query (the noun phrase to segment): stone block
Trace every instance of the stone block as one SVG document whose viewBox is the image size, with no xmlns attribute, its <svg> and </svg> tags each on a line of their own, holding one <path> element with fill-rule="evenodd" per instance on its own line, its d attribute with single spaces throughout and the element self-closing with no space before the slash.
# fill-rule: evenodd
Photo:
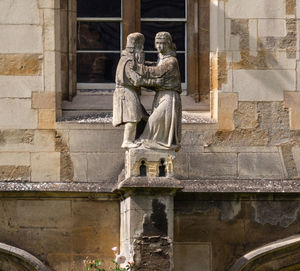
<svg viewBox="0 0 300 271">
<path fill-rule="evenodd" d="M 0 121 L 0 125 L 1 129 L 33 129 L 37 128 L 37 111 L 32 109 L 31 108 L 31 99 L 18 99 L 16 98 L 12 99 L 6 98 L 2 98 L 4 99 L 0 99 L 0 114 L 1 116 Z"/>
<path fill-rule="evenodd" d="M 298 177 L 300 177 L 300 146 L 298 145 L 292 147 L 292 151 L 294 162 L 296 166 L 297 169 Z"/>
<path fill-rule="evenodd" d="M 55 92 L 33 92 L 32 95 L 32 108 L 37 109 L 55 109 L 56 101 L 56 99 L 55 101 L 56 96 Z"/>
<path fill-rule="evenodd" d="M 0 165 L 25 165 L 29 166 L 30 164 L 30 154 L 25 152 L 0 152 Z"/>
<path fill-rule="evenodd" d="M 42 89 L 42 77 L 38 76 L 0 76 L 0 87 L 1 91 L 0 93 L 0 97 L 5 98 L 14 97 L 29 98 L 31 97 L 31 93 L 33 90 L 36 91 L 41 91 Z"/>
<path fill-rule="evenodd" d="M 31 170 L 30 166 L 16 165 L 0 165 L 0 180 L 9 181 L 30 181 L 30 178 Z"/>
<path fill-rule="evenodd" d="M 287 32 L 286 31 L 286 20 L 284 19 L 259 19 L 258 22 L 258 36 L 261 37 L 265 37 L 269 36 L 276 37 L 282 37 L 286 36 Z"/>
<path fill-rule="evenodd" d="M 42 27 L 37 25 L 0 25 L 0 41 L 1 39 L 0 48 L 0 53 L 19 53 L 23 54 L 34 53 L 43 53 L 42 38 Z"/>
<path fill-rule="evenodd" d="M 226 177 L 237 177 L 237 154 L 231 153 L 200 153 L 198 154 L 191 154 L 189 164 L 189 178 L 192 179 L 202 178 L 221 177 L 219 178 Z"/>
<path fill-rule="evenodd" d="M 38 128 L 41 129 L 54 129 L 55 125 L 56 117 L 56 113 L 54 109 L 39 109 L 38 118 Z"/>
<path fill-rule="evenodd" d="M 55 142 L 56 138 L 55 137 L 55 131 L 51 130 L 35 130 L 34 133 L 33 143 L 34 145 L 32 150 L 35 151 L 46 151 L 50 152 L 55 151 Z"/>
<path fill-rule="evenodd" d="M 287 90 L 293 90 L 296 88 L 296 84 L 295 71 L 291 70 L 233 70 L 233 88 L 234 92 L 238 92 L 239 97 L 239 101 L 283 101 L 283 92 Z"/>
<path fill-rule="evenodd" d="M 284 101 L 285 107 L 289 108 L 289 117 L 290 129 L 293 130 L 299 130 L 300 128 L 300 92 L 298 91 L 286 91 L 284 94 Z"/>
<path fill-rule="evenodd" d="M 287 0 L 254 0 L 250 1 L 246 0 L 230 0 L 225 3 L 226 15 L 227 18 L 250 18 L 248 19 L 257 18 L 286 18 L 285 1 Z"/>
<path fill-rule="evenodd" d="M 39 75 L 41 70 L 41 59 L 40 55 L 36 54 L 0 54 L 0 75 L 7 75 L 14 76 L 12 75 L 21 76 L 30 76 Z"/>
<path fill-rule="evenodd" d="M 124 156 L 117 153 L 88 153 L 87 155 L 88 167 L 87 176 L 88 174 L 88 181 L 91 182 L 112 181 L 116 181 L 124 166 Z"/>
<path fill-rule="evenodd" d="M 71 152 L 117 152 L 121 153 L 125 152 L 121 148 L 123 137 L 123 130 L 119 129 L 110 129 L 108 130 L 71 130 L 70 133 L 70 140 L 69 138 Z"/>
<path fill-rule="evenodd" d="M 45 9 L 46 8 L 52 9 L 56 9 L 60 8 L 60 1 L 58 0 L 38 0 L 39 6 L 39 8 Z"/>
<path fill-rule="evenodd" d="M 35 182 L 59 182 L 60 180 L 60 153 L 58 152 L 41 152 L 37 153 L 33 153 L 31 154 L 32 176 L 32 181 Z"/>
<path fill-rule="evenodd" d="M 9 222 L 12 227 L 22 228 L 55 228 L 53 229 L 62 228 L 67 228 L 69 229 L 72 224 L 71 207 L 71 202 L 68 200 L 16 200 L 14 201 L 7 201 L 6 205 L 6 209 L 9 214 Z"/>
<path fill-rule="evenodd" d="M 10 0 L 6 0 L 4 1 L 0 1 L 0 10 L 4 11 L 0 13 L 0 24 L 12 25 L 15 24 L 29 24 L 27 25 L 39 24 L 39 12 L 36 0 L 18 1 Z"/>
<path fill-rule="evenodd" d="M 73 180 L 76 182 L 83 182 L 87 181 L 87 169 L 88 171 L 87 164 L 87 154 L 85 153 L 71 153 L 71 159 L 73 164 L 74 170 L 74 175 Z"/>
<path fill-rule="evenodd" d="M 174 271 L 196 271 L 194 270 L 202 271 L 212 271 L 212 249 L 210 243 L 192 242 L 187 243 L 183 242 L 175 242 L 174 245 Z"/>
<path fill-rule="evenodd" d="M 161 150 L 154 150 L 146 149 L 141 147 L 139 148 L 127 150 L 125 156 L 125 178 L 142 176 L 155 177 L 170 177 L 174 175 L 174 167 L 175 151 Z"/>
<path fill-rule="evenodd" d="M 282 164 L 279 153 L 238 153 L 238 173 L 240 178 L 284 178 L 284 172 Z"/>
<path fill-rule="evenodd" d="M 230 131 L 234 130 L 234 126 L 233 115 L 238 106 L 238 98 L 236 93 L 224 93 L 220 92 L 219 94 L 218 92 L 218 120 L 219 130 Z"/>
<path fill-rule="evenodd" d="M 45 86 L 45 91 L 54 92 L 56 91 L 56 63 L 57 65 L 56 58 L 56 52 L 54 51 L 46 51 L 44 54 L 44 70 L 45 76 L 44 80 Z M 61 70 L 58 68 L 57 66 L 58 70 Z"/>
<path fill-rule="evenodd" d="M 189 157 L 186 153 L 182 153 L 180 152 L 176 154 L 174 167 L 175 177 L 175 178 L 182 179 L 188 179 L 189 165 Z"/>
</svg>

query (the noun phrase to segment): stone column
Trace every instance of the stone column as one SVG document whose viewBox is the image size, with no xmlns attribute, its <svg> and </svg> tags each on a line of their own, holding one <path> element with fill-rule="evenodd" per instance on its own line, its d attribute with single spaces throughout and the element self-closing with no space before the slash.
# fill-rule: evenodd
<svg viewBox="0 0 300 271">
<path fill-rule="evenodd" d="M 174 189 L 145 188 L 141 188 L 131 189 L 124 194 L 124 198 L 121 202 L 121 250 L 127 259 L 134 260 L 135 264 L 135 270 L 151 271 L 156 270 L 173 270 L 173 220 L 174 222 L 173 201 Z"/>
</svg>

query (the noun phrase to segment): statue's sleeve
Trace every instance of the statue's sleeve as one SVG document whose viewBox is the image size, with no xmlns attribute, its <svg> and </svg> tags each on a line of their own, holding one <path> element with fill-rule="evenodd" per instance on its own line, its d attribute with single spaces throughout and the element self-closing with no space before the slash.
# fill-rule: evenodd
<svg viewBox="0 0 300 271">
<path fill-rule="evenodd" d="M 164 65 L 164 64 L 157 66 L 146 66 L 142 64 L 137 64 L 136 67 L 136 72 L 146 78 L 153 78 L 151 79 L 159 78 L 163 77 L 168 71 L 169 68 L 168 65 Z"/>
<path fill-rule="evenodd" d="M 134 70 L 133 71 L 133 67 L 132 63 L 128 62 L 125 67 L 125 70 L 126 76 L 132 84 L 136 87 L 140 87 L 145 86 L 143 87 L 151 86 L 155 86 L 153 87 L 159 86 L 162 84 L 162 80 L 159 78 L 147 78 L 141 75 Z"/>
</svg>

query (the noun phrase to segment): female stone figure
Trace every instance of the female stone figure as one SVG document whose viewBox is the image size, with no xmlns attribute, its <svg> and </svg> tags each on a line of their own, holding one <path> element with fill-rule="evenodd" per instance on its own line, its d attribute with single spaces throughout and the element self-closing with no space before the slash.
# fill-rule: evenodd
<svg viewBox="0 0 300 271">
<path fill-rule="evenodd" d="M 153 102 L 152 113 L 149 118 L 145 128 L 139 140 L 143 145 L 144 147 L 154 149 L 173 149 L 177 151 L 180 149 L 181 135 L 181 128 L 182 110 L 180 94 L 182 92 L 181 87 L 181 81 L 178 62 L 176 56 L 176 50 L 175 46 L 172 42 L 172 38 L 169 32 L 160 32 L 156 34 L 155 41 L 155 46 L 158 52 L 159 52 L 157 66 L 152 67 L 139 64 L 136 65 L 135 68 L 139 74 L 146 78 L 162 78 L 162 84 L 154 88 L 156 94 Z"/>
</svg>

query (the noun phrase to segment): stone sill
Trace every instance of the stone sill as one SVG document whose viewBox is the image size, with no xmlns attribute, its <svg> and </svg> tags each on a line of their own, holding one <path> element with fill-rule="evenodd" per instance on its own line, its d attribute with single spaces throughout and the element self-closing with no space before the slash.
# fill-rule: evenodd
<svg viewBox="0 0 300 271">
<path fill-rule="evenodd" d="M 260 179 L 243 179 L 225 180 L 227 179 L 219 180 L 214 179 L 192 180 L 176 180 L 176 187 L 172 186 L 170 188 L 180 188 L 179 192 L 194 193 L 291 193 L 300 193 L 300 179 L 278 179 L 274 180 Z M 111 182 L 107 185 L 98 183 L 70 182 L 66 183 L 50 183 L 42 182 L 38 183 L 15 181 L 5 181 L 0 183 L 0 192 L 50 192 L 79 193 L 83 194 L 85 193 L 94 194 L 101 193 L 106 195 L 105 197 L 117 196 L 111 192 L 116 188 L 112 188 L 115 184 Z M 157 187 L 157 183 L 152 180 L 155 187 L 164 189 L 169 188 L 163 185 Z M 145 188 L 151 187 L 151 184 L 145 186 Z M 138 188 L 142 187 L 139 183 Z"/>
<path fill-rule="evenodd" d="M 55 127 L 57 129 L 118 129 L 122 129 L 125 127 L 112 127 L 112 112 L 104 112 L 82 111 L 63 111 L 63 117 L 56 122 Z M 210 112 L 197 112 L 183 111 L 182 125 L 184 129 L 192 129 L 201 127 L 207 129 L 217 129 L 218 125 L 216 121 L 211 118 Z"/>
</svg>

